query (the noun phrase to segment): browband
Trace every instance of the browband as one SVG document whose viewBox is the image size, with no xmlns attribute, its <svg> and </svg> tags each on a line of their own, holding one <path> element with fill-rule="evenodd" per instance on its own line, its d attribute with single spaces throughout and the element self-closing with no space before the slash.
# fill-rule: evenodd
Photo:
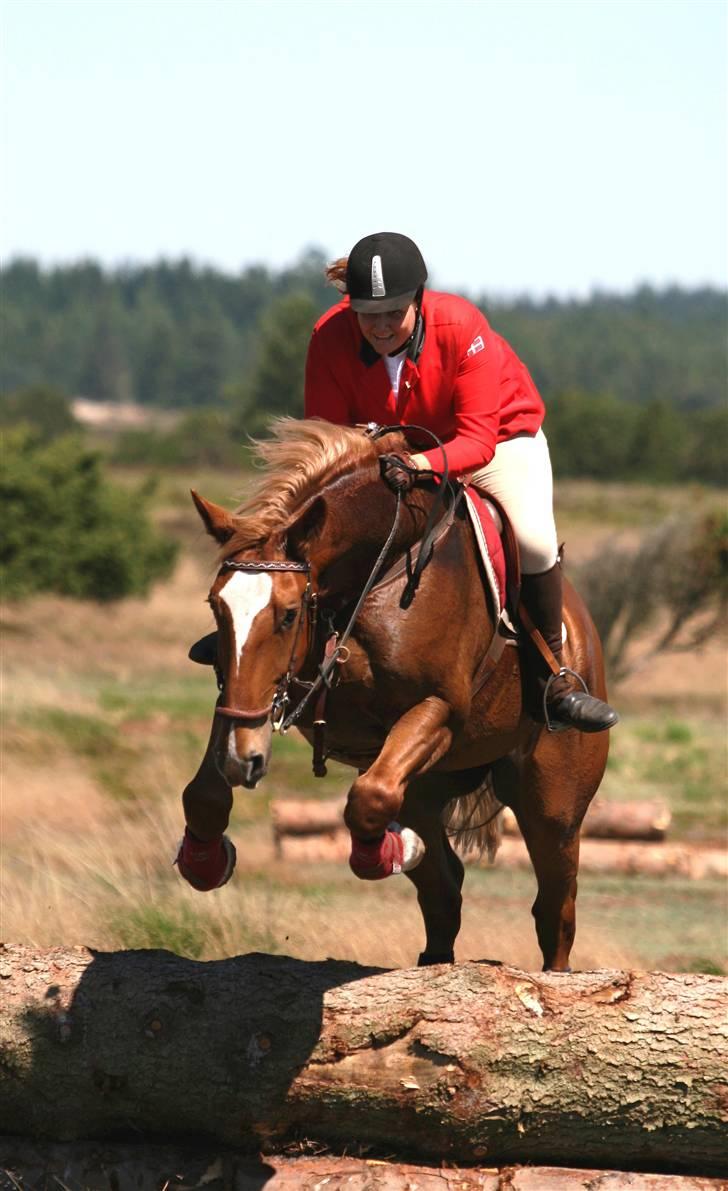
<svg viewBox="0 0 728 1191">
<path fill-rule="evenodd" d="M 307 562 L 297 562 L 284 560 L 274 561 L 258 561 L 238 562 L 227 560 L 220 567 L 220 571 L 235 570 L 247 572 L 283 572 L 287 571 L 309 573 L 311 565 Z"/>
</svg>

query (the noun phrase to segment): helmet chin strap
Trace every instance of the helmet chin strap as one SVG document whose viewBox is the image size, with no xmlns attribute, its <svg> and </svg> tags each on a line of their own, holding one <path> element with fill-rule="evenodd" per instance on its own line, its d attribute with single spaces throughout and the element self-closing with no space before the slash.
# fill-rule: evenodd
<svg viewBox="0 0 728 1191">
<path fill-rule="evenodd" d="M 407 343 L 407 349 L 406 358 L 416 364 L 423 349 L 425 336 L 425 327 L 424 320 L 419 303 L 418 303 L 416 320 L 414 329 Z"/>
</svg>

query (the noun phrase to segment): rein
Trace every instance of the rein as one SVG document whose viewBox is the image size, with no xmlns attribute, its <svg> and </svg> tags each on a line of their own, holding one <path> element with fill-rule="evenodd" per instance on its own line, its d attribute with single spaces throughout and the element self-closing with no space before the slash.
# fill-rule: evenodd
<svg viewBox="0 0 728 1191">
<path fill-rule="evenodd" d="M 430 429 L 414 424 L 407 424 L 392 426 L 380 426 L 375 423 L 368 423 L 365 429 L 366 435 L 374 441 L 388 433 L 414 431 L 428 435 L 440 452 L 443 460 L 443 473 L 432 472 L 433 476 L 438 476 L 440 483 L 436 497 L 431 507 L 423 533 L 417 561 L 412 572 L 408 574 L 408 579 L 400 600 L 400 607 L 405 610 L 411 605 L 418 588 L 423 571 L 430 562 L 434 548 L 434 541 L 437 530 L 440 510 L 444 506 L 449 488 L 449 466 L 446 453 L 442 442 Z M 421 475 L 427 474 L 418 470 L 416 474 Z"/>
<path fill-rule="evenodd" d="M 344 649 L 366 598 L 375 584 L 384 564 L 388 552 L 394 540 L 398 528 L 401 509 L 401 494 L 397 492 L 397 500 L 394 521 L 388 537 L 377 558 L 367 581 L 361 593 L 347 625 L 338 641 L 335 640 L 336 634 L 332 632 L 330 640 L 334 639 L 334 646 L 328 649 L 328 642 L 324 661 L 319 668 L 318 676 L 310 685 L 306 693 L 289 715 L 279 724 L 278 729 L 284 735 L 298 719 L 316 692 L 325 685 L 329 690 L 331 685 L 331 673 L 340 659 L 339 656 Z"/>
</svg>

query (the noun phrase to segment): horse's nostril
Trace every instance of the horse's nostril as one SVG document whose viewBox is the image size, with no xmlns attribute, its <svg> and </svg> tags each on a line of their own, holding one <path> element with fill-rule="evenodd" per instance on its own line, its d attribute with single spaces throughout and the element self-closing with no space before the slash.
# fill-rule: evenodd
<svg viewBox="0 0 728 1191">
<path fill-rule="evenodd" d="M 247 769 L 247 778 L 246 785 L 255 786 L 262 778 L 266 772 L 266 763 L 265 756 L 261 753 L 255 753 L 248 757 L 245 768 Z"/>
</svg>

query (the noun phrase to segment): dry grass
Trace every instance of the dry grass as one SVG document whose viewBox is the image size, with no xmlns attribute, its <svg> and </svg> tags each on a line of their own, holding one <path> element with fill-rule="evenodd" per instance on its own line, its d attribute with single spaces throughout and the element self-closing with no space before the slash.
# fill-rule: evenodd
<svg viewBox="0 0 728 1191">
<path fill-rule="evenodd" d="M 203 960 L 258 950 L 312 960 L 332 957 L 391 967 L 412 965 L 421 942 L 422 926 L 413 891 L 405 879 L 380 885 L 360 884 L 340 865 L 295 872 L 275 861 L 270 834 L 265 823 L 232 830 L 240 857 L 235 876 L 226 888 L 201 896 L 180 880 L 172 866 L 181 824 L 177 805 L 162 803 L 133 816 L 117 813 L 99 821 L 51 826 L 43 820 L 25 826 L 19 846 L 8 851 L 4 871 L 3 935 L 38 947 L 81 944 L 98 949 L 163 946 Z M 496 958 L 528 968 L 539 967 L 539 955 L 528 910 L 533 894 L 533 880 L 524 874 L 474 874 L 469 874 L 464 926 L 458 944 L 459 959 Z M 637 956 L 617 940 L 602 941 L 594 937 L 580 941 L 580 967 L 629 966 Z"/>
</svg>

